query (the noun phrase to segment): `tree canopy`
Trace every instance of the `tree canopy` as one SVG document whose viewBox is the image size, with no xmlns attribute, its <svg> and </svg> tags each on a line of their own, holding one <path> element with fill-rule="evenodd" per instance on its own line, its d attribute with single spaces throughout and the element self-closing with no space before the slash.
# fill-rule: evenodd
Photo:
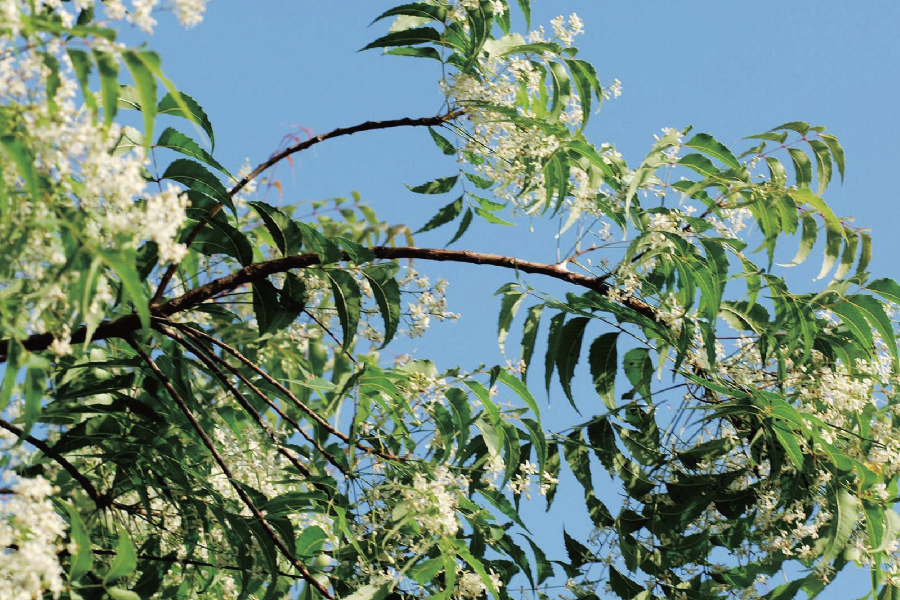
<svg viewBox="0 0 900 600">
<path fill-rule="evenodd" d="M 529 0 L 422 0 L 374 16 L 382 34 L 363 49 L 435 63 L 444 104 L 439 114 L 354 123 L 282 147 L 256 166 L 230 170 L 216 158 L 214 128 L 202 106 L 202 90 L 175 87 L 154 51 L 117 42 L 117 28 L 126 23 L 151 33 L 162 5 L 155 0 L 6 0 L 0 3 L 0 437 L 0 597 L 14 599 L 448 599 L 511 598 L 518 587 L 542 597 L 622 600 L 816 597 L 849 564 L 871 569 L 871 599 L 900 599 L 897 512 L 900 434 L 895 385 L 900 363 L 896 334 L 900 284 L 869 274 L 872 241 L 868 231 L 835 214 L 823 198 L 831 181 L 844 178 L 844 152 L 823 126 L 790 121 L 729 148 L 707 132 L 665 129 L 639 164 L 629 165 L 611 144 L 587 140 L 584 125 L 603 102 L 620 94 L 619 81 L 603 81 L 574 45 L 585 28 L 576 13 L 532 25 Z M 442 207 L 425 224 L 384 222 L 360 196 L 275 205 L 257 190 L 270 168 L 317 145 L 354 134 L 387 136 L 407 127 L 432 140 L 447 175 L 408 189 L 440 200 Z M 449 282 L 416 271 L 432 261 L 501 267 L 509 278 L 497 291 L 499 365 L 492 350 L 447 366 L 420 357 L 386 358 L 400 338 L 427 335 L 430 321 L 456 318 L 444 296 Z M 473 221 L 504 227 L 555 219 L 560 256 L 549 262 L 465 250 Z M 594 528 L 589 532 L 560 531 L 566 555 L 554 556 L 520 509 L 538 500 L 581 506 Z M 561 431 L 541 421 L 541 389 L 566 399 L 582 417 Z M 797 292 L 786 275 L 822 250 L 816 290 Z M 174 0 L 169 7 L 186 28 L 202 20 L 206 0 Z M 445 229 L 446 247 L 417 246 L 415 235 Z M 573 386 L 587 374 L 597 396 L 583 399 Z M 613 485 L 621 499 L 613 504 L 599 486 Z"/>
</svg>

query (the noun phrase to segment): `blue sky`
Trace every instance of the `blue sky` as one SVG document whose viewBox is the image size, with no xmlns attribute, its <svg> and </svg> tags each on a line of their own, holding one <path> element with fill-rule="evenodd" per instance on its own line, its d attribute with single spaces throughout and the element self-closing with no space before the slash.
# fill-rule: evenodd
<svg viewBox="0 0 900 600">
<path fill-rule="evenodd" d="M 576 12 L 585 20 L 586 34 L 578 39 L 582 57 L 594 62 L 604 84 L 620 78 L 625 92 L 593 117 L 587 133 L 592 142 L 613 142 L 632 164 L 640 160 L 661 128 L 692 125 L 736 149 L 741 138 L 796 119 L 827 126 L 843 143 L 847 157 L 846 182 L 832 185 L 825 196 L 839 216 L 854 216 L 856 225 L 871 228 L 875 243 L 871 271 L 880 276 L 898 277 L 900 205 L 892 178 L 897 172 L 896 132 L 900 130 L 897 99 L 900 95 L 900 3 L 886 1 L 848 2 L 826 0 L 734 2 L 664 1 L 536 0 L 532 24 L 545 24 L 557 14 Z M 378 51 L 356 52 L 384 30 L 368 23 L 391 2 L 264 1 L 213 0 L 204 23 L 187 33 L 166 17 L 150 45 L 162 54 L 165 73 L 204 106 L 217 131 L 216 155 L 226 166 L 237 168 L 247 156 L 254 165 L 272 153 L 284 135 L 306 128 L 316 133 L 373 119 L 434 115 L 440 108 L 437 63 L 381 56 Z M 410 194 L 403 186 L 454 173 L 453 161 L 438 154 L 424 130 L 397 130 L 356 135 L 324 144 L 294 159 L 294 169 L 279 168 L 287 202 L 348 195 L 353 189 L 374 206 L 381 217 L 417 228 L 448 200 Z M 464 313 L 458 325 L 439 327 L 409 348 L 446 366 L 502 362 L 495 342 L 497 303 L 490 296 L 510 275 L 491 269 L 443 265 L 426 270 L 450 280 L 450 309 Z M 508 231 L 476 225 L 457 247 L 555 262 L 555 246 L 544 229 L 530 235 L 524 223 Z M 830 598 L 859 597 L 869 584 L 859 575 L 843 578 L 823 596 Z M 453 231 L 442 230 L 417 238 L 418 245 L 443 246 Z M 815 268 L 788 273 L 788 281 L 801 288 L 810 285 Z M 560 423 L 571 417 L 560 394 L 553 394 L 552 409 Z M 561 539 L 559 517 L 539 535 Z M 594 401 L 587 386 L 581 389 L 587 406 Z M 567 522 L 569 529 L 584 527 L 584 521 Z"/>
</svg>

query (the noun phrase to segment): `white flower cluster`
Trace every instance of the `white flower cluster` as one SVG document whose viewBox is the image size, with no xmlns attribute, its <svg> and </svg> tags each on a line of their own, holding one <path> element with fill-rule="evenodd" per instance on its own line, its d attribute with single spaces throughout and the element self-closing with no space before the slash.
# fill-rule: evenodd
<svg viewBox="0 0 900 600">
<path fill-rule="evenodd" d="M 422 473 L 416 473 L 413 478 L 412 487 L 403 490 L 403 496 L 412 511 L 419 526 L 431 535 L 442 536 L 455 536 L 459 528 L 457 513 L 459 498 L 468 482 L 465 477 L 456 477 L 445 466 L 439 466 L 428 476 Z"/>
<path fill-rule="evenodd" d="M 70 5 L 60 0 L 0 0 L 0 27 L 9 27 L 15 36 L 20 31 L 23 14 L 39 13 L 45 10 L 52 10 L 59 16 L 64 26 L 69 27 L 73 25 L 80 11 L 95 7 L 96 0 L 73 0 Z M 148 34 L 152 32 L 157 22 L 153 15 L 155 9 L 159 8 L 160 0 L 131 0 L 129 7 L 121 0 L 103 0 L 103 7 L 106 17 L 112 20 L 124 20 L 136 26 Z M 169 4 L 183 27 L 193 27 L 202 21 L 208 0 L 170 0 Z"/>
<path fill-rule="evenodd" d="M 409 337 L 414 338 L 422 336 L 430 325 L 432 316 L 441 321 L 455 321 L 459 318 L 459 314 L 447 311 L 446 291 L 449 284 L 448 280 L 440 279 L 433 286 L 429 278 L 420 274 L 410 267 L 399 281 L 401 287 L 409 290 L 416 297 L 415 301 L 407 303 L 408 315 L 410 320 Z"/>
<path fill-rule="evenodd" d="M 53 492 L 52 486 L 41 477 L 31 479 L 19 479 L 12 487 L 12 496 L 0 502 L 0 554 L 0 598 L 7 600 L 34 600 L 42 598 L 47 594 L 57 599 L 64 589 L 63 571 L 57 556 L 64 549 L 62 541 L 66 530 L 65 522 L 56 512 L 49 498 Z"/>
<path fill-rule="evenodd" d="M 475 600 L 487 595 L 488 590 L 481 576 L 473 572 L 467 571 L 463 571 L 457 574 L 457 583 L 453 593 L 453 597 L 459 600 Z M 490 570 L 488 577 L 495 590 L 499 590 L 502 585 L 499 575 Z"/>
</svg>

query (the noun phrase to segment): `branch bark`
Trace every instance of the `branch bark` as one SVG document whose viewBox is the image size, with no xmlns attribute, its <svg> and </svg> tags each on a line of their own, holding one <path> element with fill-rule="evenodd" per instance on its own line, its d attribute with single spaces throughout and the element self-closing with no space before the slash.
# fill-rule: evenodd
<svg viewBox="0 0 900 600">
<path fill-rule="evenodd" d="M 513 257 L 462 250 L 452 250 L 432 248 L 375 246 L 370 249 L 377 258 L 385 260 L 410 259 L 495 266 L 521 272 L 545 276 L 607 295 L 614 288 L 601 277 L 597 278 L 568 271 L 558 265 L 521 260 Z M 245 284 L 264 279 L 271 275 L 319 265 L 318 255 L 309 253 L 273 259 L 249 265 L 230 274 L 197 287 L 165 303 L 151 307 L 152 316 L 166 318 L 191 309 L 220 294 L 237 288 Z M 125 338 L 141 328 L 138 315 L 132 314 L 114 320 L 100 323 L 91 339 Z M 29 337 L 21 343 L 28 351 L 39 351 L 47 349 L 53 341 L 52 334 L 38 334 Z M 651 319 L 656 320 L 656 313 L 653 307 L 637 298 L 628 297 L 621 300 L 623 305 Z M 86 329 L 82 327 L 72 333 L 71 340 L 72 345 L 85 342 Z M 6 361 L 9 340 L 0 340 L 0 362 Z M 350 260 L 345 253 L 344 260 Z"/>
<path fill-rule="evenodd" d="M 438 126 L 455 119 L 464 114 L 464 110 L 456 110 L 445 114 L 431 117 L 417 118 L 404 118 L 381 121 L 369 121 L 350 127 L 338 128 L 326 133 L 316 136 L 275 153 L 268 159 L 259 164 L 253 171 L 238 182 L 229 192 L 229 197 L 233 197 L 263 172 L 289 156 L 307 149 L 319 143 L 333 138 L 351 135 L 361 132 L 401 127 Z M 177 269 L 177 264 L 171 264 L 164 273 L 157 289 L 151 301 L 151 305 L 159 304 L 169 284 Z M 209 211 L 204 220 L 199 222 L 190 232 L 184 242 L 189 247 L 208 221 L 222 210 L 223 204 L 219 203 Z"/>
</svg>

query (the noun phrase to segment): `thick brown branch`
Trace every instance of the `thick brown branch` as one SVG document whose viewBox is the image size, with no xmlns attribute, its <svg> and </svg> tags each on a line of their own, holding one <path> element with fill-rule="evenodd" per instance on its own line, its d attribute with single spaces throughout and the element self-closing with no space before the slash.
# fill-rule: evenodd
<svg viewBox="0 0 900 600">
<path fill-rule="evenodd" d="M 602 279 L 571 272 L 557 265 L 522 260 L 512 257 L 468 251 L 410 247 L 390 247 L 378 246 L 370 249 L 378 259 L 413 259 L 495 266 L 527 273 L 542 275 L 593 290 L 606 296 L 613 288 Z M 189 310 L 218 295 L 235 289 L 245 284 L 264 279 L 271 275 L 297 269 L 312 267 L 320 263 L 316 254 L 300 254 L 252 264 L 230 274 L 193 289 L 182 295 L 152 309 L 154 316 L 167 317 Z M 123 338 L 140 329 L 138 316 L 133 314 L 100 324 L 91 339 Z M 28 351 L 39 351 L 48 348 L 54 339 L 51 334 L 39 334 L 27 338 L 22 344 Z M 653 307 L 634 297 L 621 299 L 622 304 L 655 321 L 656 313 Z M 85 338 L 85 329 L 81 328 L 72 333 L 71 340 L 72 345 L 83 343 Z M 3 339 L 0 343 L 0 363 L 6 360 L 8 341 Z"/>
<path fill-rule="evenodd" d="M 461 109 L 442 115 L 420 118 L 405 118 L 381 121 L 369 121 L 350 127 L 338 128 L 326 133 L 316 136 L 275 153 L 268 159 L 260 164 L 250 173 L 239 181 L 229 192 L 229 196 L 233 197 L 263 172 L 289 156 L 307 149 L 319 143 L 333 138 L 351 135 L 361 132 L 400 127 L 438 126 L 456 119 L 464 113 Z M 159 303 L 164 295 L 167 287 L 175 273 L 177 268 L 177 264 L 171 264 L 167 269 L 161 279 L 158 288 L 151 301 L 151 305 Z M 222 210 L 223 204 L 219 203 L 209 211 L 205 220 L 201 221 L 191 230 L 184 243 L 190 246 L 208 221 Z"/>
<path fill-rule="evenodd" d="M 300 574 L 307 583 L 328 598 L 334 600 L 333 596 L 324 585 L 317 580 L 287 546 L 240 484 L 205 431 L 175 388 L 155 362 L 130 336 L 127 341 L 151 371 L 165 388 L 172 399 L 177 405 L 227 478 L 229 483 L 242 502 L 252 513 L 277 549 L 291 564 Z"/>
</svg>

